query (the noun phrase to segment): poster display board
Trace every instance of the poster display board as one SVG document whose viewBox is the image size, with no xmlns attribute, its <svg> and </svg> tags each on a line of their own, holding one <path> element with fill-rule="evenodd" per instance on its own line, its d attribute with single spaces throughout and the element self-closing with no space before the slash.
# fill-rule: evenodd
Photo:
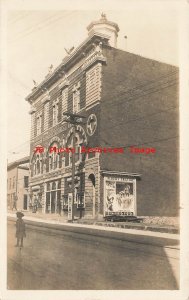
<svg viewBox="0 0 189 300">
<path fill-rule="evenodd" d="M 136 179 L 125 178 L 123 177 L 106 176 L 104 179 L 104 216 L 111 215 L 123 215 L 136 216 Z"/>
</svg>

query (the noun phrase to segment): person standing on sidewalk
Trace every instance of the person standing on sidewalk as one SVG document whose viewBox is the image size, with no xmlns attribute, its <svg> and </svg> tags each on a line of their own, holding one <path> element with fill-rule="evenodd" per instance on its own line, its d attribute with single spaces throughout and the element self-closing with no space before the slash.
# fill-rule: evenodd
<svg viewBox="0 0 189 300">
<path fill-rule="evenodd" d="M 23 238 L 26 237 L 25 228 L 25 224 L 23 220 L 22 221 L 22 217 L 25 215 L 21 212 L 17 212 L 16 214 L 17 216 L 16 227 L 16 231 L 17 245 L 16 243 L 15 247 L 19 247 L 19 243 L 21 248 L 22 246 L 23 248 Z"/>
</svg>

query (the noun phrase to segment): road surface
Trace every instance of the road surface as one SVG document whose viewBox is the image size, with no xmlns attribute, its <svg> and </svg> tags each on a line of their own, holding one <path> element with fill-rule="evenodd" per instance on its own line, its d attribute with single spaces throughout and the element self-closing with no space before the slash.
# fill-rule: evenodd
<svg viewBox="0 0 189 300">
<path fill-rule="evenodd" d="M 178 271 L 179 267 L 178 250 L 171 246 L 161 247 L 147 245 L 123 241 L 117 241 L 100 237 L 95 237 L 90 235 L 65 232 L 57 233 L 56 230 L 50 232 L 46 231 L 38 230 L 26 225 L 27 235 L 22 249 L 14 247 L 16 242 L 15 235 L 15 223 L 9 220 L 8 225 L 8 269 L 7 288 L 11 290 L 115 290 L 167 290 L 178 289 Z"/>
</svg>

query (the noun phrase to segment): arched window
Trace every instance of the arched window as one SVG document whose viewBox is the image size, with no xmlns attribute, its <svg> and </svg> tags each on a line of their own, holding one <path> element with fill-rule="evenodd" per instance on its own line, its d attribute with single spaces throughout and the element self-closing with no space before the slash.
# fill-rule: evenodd
<svg viewBox="0 0 189 300">
<path fill-rule="evenodd" d="M 56 190 L 56 182 L 53 182 L 52 185 L 52 190 Z"/>
<path fill-rule="evenodd" d="M 60 154 L 56 152 L 56 149 L 60 148 L 59 147 L 58 143 L 55 143 L 55 142 L 50 145 L 48 154 L 49 160 L 49 171 L 55 170 L 56 169 L 60 167 Z M 55 149 L 53 151 L 49 151 L 53 148 Z"/>
<path fill-rule="evenodd" d="M 36 175 L 38 175 L 42 173 L 42 163 L 43 161 L 42 154 L 34 154 L 34 155 L 31 162 L 31 175 L 32 177 Z"/>
<path fill-rule="evenodd" d="M 50 183 L 47 183 L 47 191 L 50 191 Z"/>
</svg>

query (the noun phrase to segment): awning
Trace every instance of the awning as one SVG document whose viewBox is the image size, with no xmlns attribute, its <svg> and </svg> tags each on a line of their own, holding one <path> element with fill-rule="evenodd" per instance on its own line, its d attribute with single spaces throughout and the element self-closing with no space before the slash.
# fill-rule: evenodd
<svg viewBox="0 0 189 300">
<path fill-rule="evenodd" d="M 114 176 L 112 175 L 123 176 L 133 177 L 137 178 L 136 177 L 140 178 L 142 175 L 143 174 L 135 173 L 124 172 L 114 171 L 102 170 L 99 172 L 103 175 L 110 175 Z"/>
</svg>

